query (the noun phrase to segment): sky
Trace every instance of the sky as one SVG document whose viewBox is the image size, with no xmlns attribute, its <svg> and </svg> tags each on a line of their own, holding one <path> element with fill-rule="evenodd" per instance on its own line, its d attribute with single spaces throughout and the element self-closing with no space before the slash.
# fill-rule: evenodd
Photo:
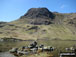
<svg viewBox="0 0 76 57">
<path fill-rule="evenodd" d="M 66 13 L 76 13 L 76 0 L 0 0 L 0 21 L 8 22 L 13 21 L 20 18 L 20 16 L 24 15 L 28 10 L 28 9 L 33 8 L 45 7 L 49 9 L 49 10 L 53 12 Z"/>
</svg>

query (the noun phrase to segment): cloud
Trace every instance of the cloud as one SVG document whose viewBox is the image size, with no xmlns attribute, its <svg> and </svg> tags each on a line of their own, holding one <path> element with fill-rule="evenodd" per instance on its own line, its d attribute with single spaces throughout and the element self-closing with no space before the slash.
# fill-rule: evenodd
<svg viewBox="0 0 76 57">
<path fill-rule="evenodd" d="M 62 4 L 60 8 L 62 9 L 66 7 L 67 6 L 63 4 L 63 6 Z"/>
</svg>

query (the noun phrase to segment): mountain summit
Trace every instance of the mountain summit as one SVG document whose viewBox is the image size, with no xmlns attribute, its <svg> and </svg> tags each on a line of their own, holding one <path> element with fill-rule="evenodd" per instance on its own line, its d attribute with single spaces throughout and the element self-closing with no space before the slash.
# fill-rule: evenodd
<svg viewBox="0 0 76 57">
<path fill-rule="evenodd" d="M 23 21 L 26 20 L 25 24 L 26 23 L 31 23 L 29 24 L 39 25 L 43 24 L 47 25 L 53 23 L 51 22 L 55 17 L 55 15 L 46 8 L 32 8 L 28 10 L 27 13 L 22 16 L 21 15 L 20 21 L 23 20 Z"/>
<path fill-rule="evenodd" d="M 54 18 L 54 14 L 51 12 L 46 8 L 32 8 L 28 10 L 28 12 L 22 17 L 30 18 L 34 18 L 32 19 L 39 18 L 49 18 L 53 19 Z"/>
</svg>

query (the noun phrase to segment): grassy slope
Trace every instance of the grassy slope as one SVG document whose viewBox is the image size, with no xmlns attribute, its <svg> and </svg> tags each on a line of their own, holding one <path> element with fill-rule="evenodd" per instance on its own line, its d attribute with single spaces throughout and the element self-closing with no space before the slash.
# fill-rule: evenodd
<svg viewBox="0 0 76 57">
<path fill-rule="evenodd" d="M 69 27 L 71 26 L 63 25 L 56 25 L 58 24 L 54 25 L 56 24 L 46 25 L 38 25 L 38 29 L 39 28 L 36 32 L 36 29 L 27 30 L 30 28 L 34 26 L 34 25 L 25 24 L 24 26 L 24 24 L 22 25 L 8 26 L 8 25 L 4 27 L 2 28 L 4 29 L 0 28 L 0 32 L 4 32 L 1 34 L 0 33 L 0 38 L 6 37 L 10 37 L 8 38 L 13 37 L 26 40 L 31 39 L 38 39 L 36 38 L 41 39 L 56 39 L 69 40 L 76 40 L 75 36 L 76 37 L 75 29 L 74 31 L 75 28 Z M 8 27 L 9 27 L 9 28 L 8 29 Z"/>
</svg>

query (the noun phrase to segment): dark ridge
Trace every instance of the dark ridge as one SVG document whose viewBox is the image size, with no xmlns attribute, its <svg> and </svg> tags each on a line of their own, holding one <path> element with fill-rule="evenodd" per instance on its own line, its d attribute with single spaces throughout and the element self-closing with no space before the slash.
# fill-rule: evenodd
<svg viewBox="0 0 76 57">
<path fill-rule="evenodd" d="M 6 24 L 8 22 L 0 22 L 0 24 Z"/>
<path fill-rule="evenodd" d="M 3 28 L 7 23 L 8 22 L 0 22 L 0 28 Z"/>
<path fill-rule="evenodd" d="M 23 17 L 28 18 L 34 19 L 35 18 L 46 18 L 44 19 L 49 18 L 54 19 L 55 15 L 46 8 L 32 8 L 30 9 L 29 9 L 27 13 L 23 16 L 20 18 L 25 18 Z"/>
</svg>

